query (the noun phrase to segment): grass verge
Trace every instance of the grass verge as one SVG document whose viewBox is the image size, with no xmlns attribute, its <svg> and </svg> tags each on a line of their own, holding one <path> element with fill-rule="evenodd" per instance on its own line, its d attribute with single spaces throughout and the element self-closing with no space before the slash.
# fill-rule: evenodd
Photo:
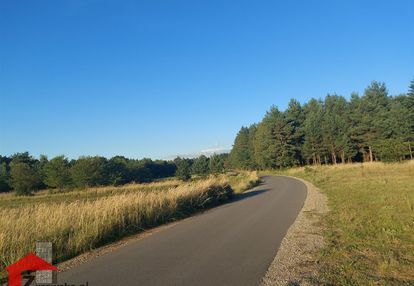
<svg viewBox="0 0 414 286">
<path fill-rule="evenodd" d="M 330 212 L 323 220 L 324 234 L 327 245 L 319 255 L 320 269 L 315 284 L 330 285 L 414 285 L 414 161 L 396 164 L 372 163 L 298 168 L 287 170 L 281 173 L 288 175 L 302 178 L 313 183 L 323 191 L 328 196 Z"/>
</svg>

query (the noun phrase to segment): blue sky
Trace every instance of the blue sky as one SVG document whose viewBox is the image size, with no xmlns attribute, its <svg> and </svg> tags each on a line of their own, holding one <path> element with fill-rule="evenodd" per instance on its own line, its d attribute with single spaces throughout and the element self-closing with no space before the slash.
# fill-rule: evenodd
<svg viewBox="0 0 414 286">
<path fill-rule="evenodd" d="M 352 91 L 362 92 L 372 80 L 385 81 L 392 95 L 407 91 L 409 82 L 414 76 L 414 25 L 412 16 L 414 1 L 337 1 L 333 0 L 317 1 L 156 1 L 47 0 L 29 1 L 1 0 L 0 5 L 0 154 L 5 155 L 23 151 L 51 156 L 64 154 L 72 158 L 82 155 L 101 155 L 109 157 L 118 154 L 136 158 L 144 157 L 163 158 L 178 154 L 188 154 L 215 147 L 230 148 L 239 127 L 259 121 L 272 103 L 283 110 L 291 97 L 302 102 L 334 92 L 348 97 Z"/>
</svg>

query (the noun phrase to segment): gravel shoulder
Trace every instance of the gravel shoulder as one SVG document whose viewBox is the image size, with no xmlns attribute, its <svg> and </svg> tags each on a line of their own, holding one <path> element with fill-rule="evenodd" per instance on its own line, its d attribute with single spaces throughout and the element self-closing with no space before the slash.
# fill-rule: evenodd
<svg viewBox="0 0 414 286">
<path fill-rule="evenodd" d="M 318 268 L 318 262 L 315 254 L 324 247 L 324 239 L 322 235 L 322 228 L 318 222 L 321 216 L 325 214 L 329 211 L 326 194 L 324 194 L 312 184 L 299 178 L 294 178 L 303 182 L 307 188 L 307 196 L 303 207 L 294 223 L 292 224 L 283 240 L 275 258 L 269 267 L 261 283 L 262 286 L 277 285 L 311 285 L 312 278 L 316 275 Z"/>
</svg>

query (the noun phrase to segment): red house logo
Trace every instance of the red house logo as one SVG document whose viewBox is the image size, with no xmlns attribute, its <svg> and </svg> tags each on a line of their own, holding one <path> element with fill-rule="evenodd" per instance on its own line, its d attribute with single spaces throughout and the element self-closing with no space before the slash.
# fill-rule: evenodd
<svg viewBox="0 0 414 286">
<path fill-rule="evenodd" d="M 22 282 L 22 278 L 21 275 L 22 271 L 31 270 L 58 270 L 58 268 L 50 264 L 41 258 L 37 256 L 33 253 L 29 253 L 29 254 L 25 256 L 13 264 L 7 267 L 6 269 L 8 272 L 8 286 L 21 286 Z"/>
</svg>

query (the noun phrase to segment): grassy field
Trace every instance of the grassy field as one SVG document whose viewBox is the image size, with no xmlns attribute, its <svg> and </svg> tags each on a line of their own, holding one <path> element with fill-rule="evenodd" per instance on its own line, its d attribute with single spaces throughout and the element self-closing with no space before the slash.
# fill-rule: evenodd
<svg viewBox="0 0 414 286">
<path fill-rule="evenodd" d="M 323 220 L 327 245 L 319 257 L 321 267 L 316 284 L 329 285 L 414 285 L 414 161 L 403 163 L 386 164 L 380 163 L 372 163 L 299 168 L 287 170 L 283 174 L 299 177 L 309 181 L 318 187 L 328 196 L 330 212 Z"/>
<path fill-rule="evenodd" d="M 120 238 L 164 223 L 173 221 L 226 201 L 236 192 L 242 192 L 259 180 L 255 172 L 249 173 L 243 172 L 228 175 L 212 176 L 208 178 L 201 178 L 186 182 L 175 180 L 168 180 L 147 184 L 133 184 L 120 187 L 105 187 L 54 193 L 46 190 L 30 197 L 16 197 L 11 194 L 0 194 L 0 270 L 4 268 L 34 249 L 35 241 L 52 241 L 55 247 L 56 261 L 61 261 Z M 6 272 L 1 272 L 3 278 Z"/>
</svg>

